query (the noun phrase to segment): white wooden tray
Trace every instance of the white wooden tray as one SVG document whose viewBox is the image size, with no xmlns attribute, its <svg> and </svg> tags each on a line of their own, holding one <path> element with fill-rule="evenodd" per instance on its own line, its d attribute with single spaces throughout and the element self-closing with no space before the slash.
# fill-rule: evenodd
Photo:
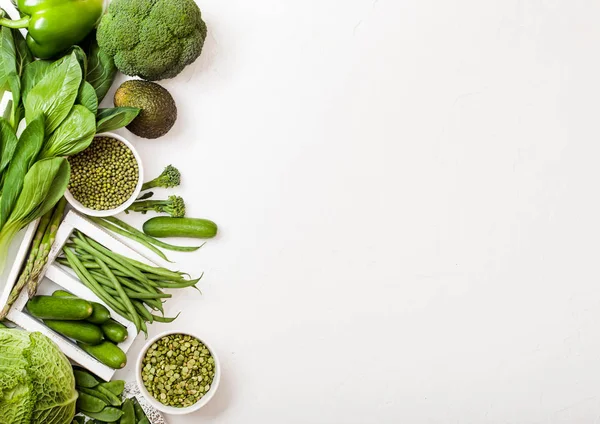
<svg viewBox="0 0 600 424">
<path fill-rule="evenodd" d="M 72 271 L 55 262 L 74 230 L 78 230 L 90 237 L 111 250 L 149 265 L 169 267 L 166 261 L 157 259 L 151 260 L 117 239 L 107 232 L 72 210 L 67 213 L 58 230 L 56 238 L 49 255 L 48 262 L 42 271 L 38 294 L 47 295 L 58 289 L 64 289 L 81 298 L 103 304 L 109 309 L 112 318 L 126 326 L 129 336 L 119 347 L 127 354 L 128 350 L 139 335 L 134 324 L 121 316 L 99 298 L 89 289 L 81 283 Z M 47 336 L 56 343 L 67 357 L 106 381 L 110 380 L 116 371 L 100 362 L 82 350 L 76 343 L 45 326 L 43 322 L 29 315 L 26 309 L 26 304 L 28 300 L 27 290 L 24 290 L 19 297 L 7 315 L 8 319 L 24 329 L 30 331 L 38 331 Z M 0 303 L 3 305 L 19 274 L 26 257 L 36 227 L 32 224 L 25 232 L 15 260 L 8 274 L 9 276 Z"/>
</svg>

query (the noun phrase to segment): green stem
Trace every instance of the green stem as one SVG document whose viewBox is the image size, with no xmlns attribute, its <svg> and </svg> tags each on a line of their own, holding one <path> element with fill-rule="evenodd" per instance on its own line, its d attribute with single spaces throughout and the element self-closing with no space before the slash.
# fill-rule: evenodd
<svg viewBox="0 0 600 424">
<path fill-rule="evenodd" d="M 0 26 L 4 26 L 9 28 L 18 29 L 26 28 L 29 26 L 30 18 L 29 16 L 26 16 L 22 18 L 17 20 L 14 20 L 6 18 L 0 18 Z"/>
<path fill-rule="evenodd" d="M 6 260 L 11 243 L 14 238 L 21 228 L 20 226 L 21 224 L 17 222 L 10 222 L 5 224 L 0 233 L 0 275 L 3 272 L 6 264 Z"/>
<path fill-rule="evenodd" d="M 107 221 L 102 220 L 101 218 L 97 218 L 91 217 L 92 221 L 108 230 L 120 235 L 124 236 L 145 246 L 165 260 L 171 262 L 163 252 L 145 239 L 138 236 Z"/>
<path fill-rule="evenodd" d="M 29 298 L 33 297 L 37 290 L 40 275 L 43 268 L 46 265 L 51 248 L 54 243 L 58 229 L 62 221 L 66 204 L 66 198 L 62 197 L 54 209 L 49 225 L 45 232 L 32 269 L 28 284 L 28 292 Z"/>
</svg>

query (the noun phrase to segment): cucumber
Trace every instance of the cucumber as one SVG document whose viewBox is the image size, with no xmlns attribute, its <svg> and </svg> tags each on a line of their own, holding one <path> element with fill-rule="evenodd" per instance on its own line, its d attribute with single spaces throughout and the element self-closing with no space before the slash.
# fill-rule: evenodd
<svg viewBox="0 0 600 424">
<path fill-rule="evenodd" d="M 106 338 L 111 341 L 115 343 L 120 343 L 127 339 L 128 335 L 127 329 L 119 323 L 111 319 L 103 324 L 101 326 L 103 332 Z"/>
<path fill-rule="evenodd" d="M 143 231 L 148 235 L 154 237 L 181 237 L 204 238 L 213 238 L 217 233 L 218 229 L 216 224 L 210 220 L 194 218 L 155 217 L 150 219 L 143 224 Z"/>
<path fill-rule="evenodd" d="M 62 298 L 50 296 L 35 296 L 27 302 L 27 309 L 32 316 L 42 319 L 59 320 L 84 320 L 92 314 L 93 310 L 92 305 L 88 302 L 82 299 L 74 298 Z"/>
<path fill-rule="evenodd" d="M 110 313 L 108 309 L 103 305 L 99 303 L 95 302 L 90 302 L 93 309 L 92 313 L 86 320 L 94 324 L 102 324 L 110 319 Z M 66 291 L 62 290 L 57 290 L 51 295 L 57 297 L 70 297 L 77 298 L 76 296 Z"/>
<path fill-rule="evenodd" d="M 92 356 L 102 363 L 114 369 L 121 369 L 127 364 L 127 358 L 124 352 L 118 347 L 112 343 L 107 341 L 105 341 L 98 345 L 90 345 L 78 342 L 78 344 L 84 351 Z"/>
<path fill-rule="evenodd" d="M 103 332 L 99 327 L 91 323 L 84 321 L 72 321 L 50 320 L 44 320 L 44 323 L 53 330 L 67 337 L 86 344 L 95 345 L 100 343 L 103 339 Z"/>
</svg>

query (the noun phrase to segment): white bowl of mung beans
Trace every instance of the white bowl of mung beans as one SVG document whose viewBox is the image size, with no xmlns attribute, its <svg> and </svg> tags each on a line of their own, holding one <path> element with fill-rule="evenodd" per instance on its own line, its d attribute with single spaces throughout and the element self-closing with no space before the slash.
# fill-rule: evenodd
<svg viewBox="0 0 600 424">
<path fill-rule="evenodd" d="M 156 409 L 168 414 L 183 415 L 199 410 L 211 400 L 218 388 L 221 374 L 220 364 L 214 350 L 203 340 L 197 336 L 186 332 L 171 331 L 161 333 L 148 341 L 141 352 L 136 365 L 136 379 L 141 392 Z"/>
<path fill-rule="evenodd" d="M 129 141 L 117 134 L 111 133 L 102 133 L 96 135 L 87 149 L 68 158 L 71 168 L 71 174 L 68 188 L 64 195 L 67 200 L 77 211 L 89 216 L 100 217 L 113 216 L 126 210 L 136 199 L 139 195 L 143 184 L 143 168 L 141 159 L 138 153 Z"/>
</svg>

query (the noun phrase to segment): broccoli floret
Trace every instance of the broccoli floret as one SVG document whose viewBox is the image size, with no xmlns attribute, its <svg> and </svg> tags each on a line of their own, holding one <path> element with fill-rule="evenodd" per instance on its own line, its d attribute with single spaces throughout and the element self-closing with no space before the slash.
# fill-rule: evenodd
<svg viewBox="0 0 600 424">
<path fill-rule="evenodd" d="M 146 200 L 134 202 L 126 211 L 131 211 L 140 212 L 144 214 L 148 211 L 155 211 L 159 213 L 166 213 L 175 218 L 180 218 L 185 216 L 185 204 L 183 198 L 176 196 L 169 196 L 168 200 Z"/>
<path fill-rule="evenodd" d="M 97 31 L 97 38 L 100 48 L 114 58 L 115 64 L 120 71 L 128 75 L 137 76 L 150 81 L 172 78 L 197 59 L 201 53 L 207 33 L 207 27 L 201 17 L 201 12 L 194 0 L 113 0 L 108 7 L 108 11 L 103 17 Z"/>
<path fill-rule="evenodd" d="M 158 177 L 154 179 L 143 184 L 142 191 L 157 187 L 168 188 L 177 187 L 180 183 L 181 179 L 181 175 L 178 169 L 169 164 Z"/>
</svg>

